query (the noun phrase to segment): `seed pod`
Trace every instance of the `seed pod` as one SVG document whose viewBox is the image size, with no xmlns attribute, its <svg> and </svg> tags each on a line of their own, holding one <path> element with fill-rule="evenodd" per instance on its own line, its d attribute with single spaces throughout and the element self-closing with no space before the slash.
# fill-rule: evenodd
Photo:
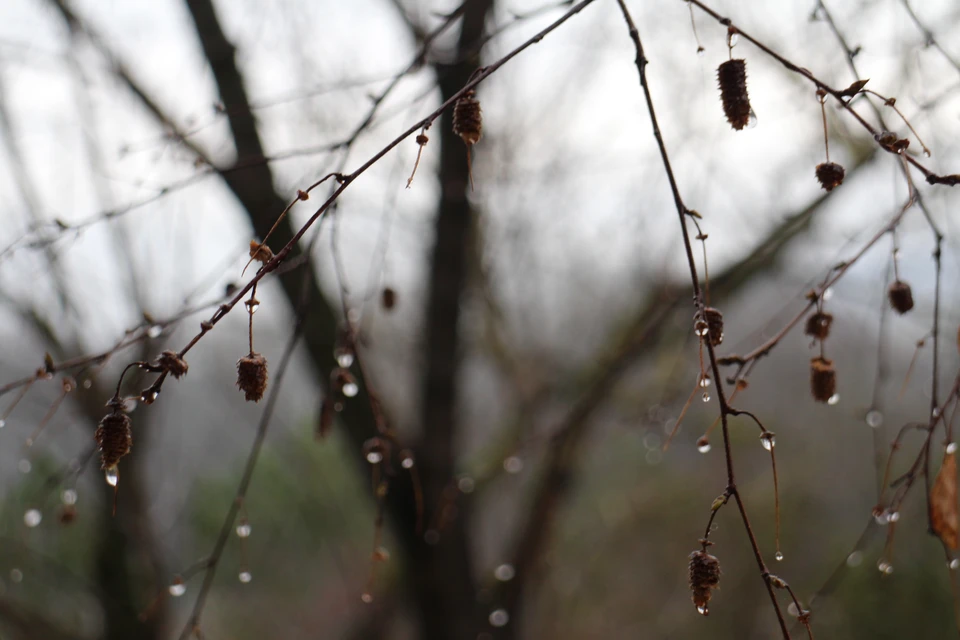
<svg viewBox="0 0 960 640">
<path fill-rule="evenodd" d="M 732 59 L 720 64 L 717 73 L 723 107 L 727 120 L 735 130 L 742 130 L 747 126 L 750 120 L 751 108 L 747 89 L 745 63 L 744 59 Z"/>
<path fill-rule="evenodd" d="M 188 364 L 179 354 L 173 351 L 168 350 L 161 353 L 158 359 L 158 366 L 165 372 L 167 372 L 175 378 L 178 379 L 187 374 L 188 368 Z"/>
<path fill-rule="evenodd" d="M 122 404 L 117 398 L 108 403 L 112 411 L 102 418 L 95 433 L 95 440 L 99 448 L 101 459 L 101 470 L 115 469 L 121 458 L 129 453 L 132 445 L 131 420 L 122 410 Z"/>
<path fill-rule="evenodd" d="M 843 183 L 845 172 L 842 166 L 836 163 L 830 162 L 818 164 L 816 168 L 816 176 L 823 189 L 829 192 L 836 187 Z"/>
<path fill-rule="evenodd" d="M 890 286 L 888 290 L 888 297 L 892 308 L 902 315 L 911 310 L 914 306 L 914 302 L 910 285 L 897 279 Z"/>
<path fill-rule="evenodd" d="M 692 594 L 693 601 L 700 613 L 706 616 L 709 612 L 708 605 L 712 595 L 711 590 L 718 585 L 721 573 L 718 559 L 705 551 L 701 550 L 689 554 L 689 584 Z"/>
<path fill-rule="evenodd" d="M 805 334 L 820 340 L 826 339 L 829 335 L 830 330 L 833 318 L 832 314 L 820 311 L 818 311 L 808 318 L 805 329 Z"/>
<path fill-rule="evenodd" d="M 455 134 L 459 135 L 467 146 L 475 144 L 480 140 L 482 133 L 482 115 L 480 105 L 474 90 L 468 90 L 455 102 L 453 116 L 453 130 Z"/>
<path fill-rule="evenodd" d="M 836 394 L 836 373 L 832 361 L 819 356 L 811 359 L 811 389 L 813 397 L 819 402 L 826 403 Z"/>
<path fill-rule="evenodd" d="M 268 371 L 266 359 L 258 353 L 251 353 L 237 361 L 238 376 L 237 385 L 244 394 L 247 401 L 259 402 L 263 396 L 267 386 Z"/>
</svg>

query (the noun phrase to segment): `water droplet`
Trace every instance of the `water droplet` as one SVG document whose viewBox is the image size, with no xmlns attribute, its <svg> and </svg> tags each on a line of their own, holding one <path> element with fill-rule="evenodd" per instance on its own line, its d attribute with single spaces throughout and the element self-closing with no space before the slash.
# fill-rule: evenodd
<svg viewBox="0 0 960 640">
<path fill-rule="evenodd" d="M 507 611 L 501 608 L 502 609 L 497 609 L 491 612 L 489 616 L 489 623 L 494 627 L 502 627 L 509 623 L 509 615 Z"/>
<path fill-rule="evenodd" d="M 892 572 L 892 567 L 886 560 L 882 559 L 878 561 L 877 566 L 878 570 L 882 573 L 887 574 Z"/>
<path fill-rule="evenodd" d="M 893 565 L 888 563 L 885 567 L 883 571 L 884 574 L 889 575 L 893 573 L 894 569 Z"/>
<path fill-rule="evenodd" d="M 939 408 L 934 408 L 932 409 L 931 414 L 933 418 L 938 418 L 940 414 Z"/>
<path fill-rule="evenodd" d="M 366 604 L 370 604 L 373 602 L 373 598 L 372 594 L 365 592 L 361 594 L 361 601 Z"/>
<path fill-rule="evenodd" d="M 155 390 L 149 390 L 144 392 L 141 396 L 140 400 L 145 404 L 149 405 L 154 403 L 158 396 L 159 392 Z"/>
<path fill-rule="evenodd" d="M 85 390 L 86 389 L 90 389 L 92 386 L 92 380 L 88 379 L 85 379 L 82 384 Z"/>
<path fill-rule="evenodd" d="M 40 524 L 42 520 L 42 516 L 41 512 L 37 509 L 33 508 L 26 511 L 23 517 L 24 523 L 27 527 L 32 528 L 36 527 Z"/>
<path fill-rule="evenodd" d="M 519 474 L 523 469 L 524 463 L 518 456 L 512 456 L 504 459 L 503 465 L 506 472 L 512 474 Z"/>
<path fill-rule="evenodd" d="M 250 536 L 252 532 L 252 528 L 250 524 L 246 521 L 242 521 L 236 528 L 236 533 L 238 537 L 242 538 L 246 538 Z"/>
<path fill-rule="evenodd" d="M 887 521 L 891 523 L 895 523 L 899 521 L 900 517 L 899 512 L 895 511 L 887 514 L 886 517 Z"/>
<path fill-rule="evenodd" d="M 2 419 L 0 419 L 0 428 L 2 428 L 6 426 L 6 421 Z"/>
<path fill-rule="evenodd" d="M 168 588 L 169 594 L 174 597 L 179 597 L 185 594 L 186 590 L 186 586 L 181 579 L 177 578 Z"/>
<path fill-rule="evenodd" d="M 511 580 L 515 575 L 515 568 L 510 564 L 502 564 L 497 566 L 494 572 L 494 575 L 497 580 L 504 582 Z"/>
<path fill-rule="evenodd" d="M 156 324 L 151 326 L 147 329 L 147 334 L 149 338 L 158 338 L 162 334 L 163 328 L 160 324 Z"/>
<path fill-rule="evenodd" d="M 355 397 L 359 392 L 359 386 L 354 382 L 348 382 L 343 385 L 342 391 L 345 397 Z"/>
<path fill-rule="evenodd" d="M 789 615 L 796 617 L 800 614 L 796 603 L 790 602 L 787 609 Z"/>
<path fill-rule="evenodd" d="M 705 404 L 706 403 L 710 401 L 711 397 L 709 393 L 705 391 L 702 395 L 702 400 Z"/>
<path fill-rule="evenodd" d="M 345 349 L 343 350 L 339 350 L 335 357 L 338 364 L 341 368 L 347 369 L 353 364 L 354 360 L 354 354 L 349 350 Z"/>
<path fill-rule="evenodd" d="M 769 451 L 773 450 L 775 446 L 775 435 L 769 432 L 761 434 L 760 438 L 763 448 Z"/>
<path fill-rule="evenodd" d="M 78 495 L 75 489 L 70 488 L 62 491 L 61 495 L 61 499 L 64 505 L 74 505 L 77 501 Z"/>
<path fill-rule="evenodd" d="M 954 454 L 957 451 L 958 447 L 957 443 L 953 442 L 952 442 L 947 445 L 946 449 L 946 453 L 950 454 Z"/>
<path fill-rule="evenodd" d="M 863 557 L 862 552 L 858 551 L 852 551 L 848 556 L 846 560 L 847 566 L 854 568 L 858 566 L 862 563 Z"/>
<path fill-rule="evenodd" d="M 105 475 L 105 479 L 108 485 L 115 487 L 117 486 L 119 478 L 119 474 L 117 466 L 113 466 L 108 468 L 104 471 Z"/>
<path fill-rule="evenodd" d="M 32 468 L 32 463 L 27 459 L 20 459 L 17 466 L 20 473 L 27 474 L 31 472 Z"/>
<path fill-rule="evenodd" d="M 699 384 L 700 388 L 708 388 L 711 384 L 711 380 L 709 374 L 705 374 L 700 377 Z"/>
<path fill-rule="evenodd" d="M 833 291 L 832 287 L 827 287 L 822 293 L 820 298 L 824 301 L 829 301 L 833 296 Z"/>
<path fill-rule="evenodd" d="M 699 605 L 697 606 L 697 610 L 701 615 L 705 616 L 709 615 L 709 611 L 708 606 L 704 604 L 705 605 Z"/>
<path fill-rule="evenodd" d="M 371 464 L 379 464 L 383 459 L 383 455 L 378 451 L 371 451 L 367 453 L 366 458 L 367 462 Z"/>
<path fill-rule="evenodd" d="M 877 511 L 875 510 L 873 514 L 876 523 L 882 526 L 888 524 L 888 510 Z"/>
<path fill-rule="evenodd" d="M 960 566 L 960 559 L 955 558 L 949 561 L 948 567 L 952 570 L 957 570 Z"/>
<path fill-rule="evenodd" d="M 699 46 L 696 51 L 698 57 L 703 57 L 705 53 L 705 48 L 701 46 Z"/>
<path fill-rule="evenodd" d="M 401 459 L 401 464 L 402 468 L 406 469 L 410 469 L 414 467 L 415 461 L 413 457 L 408 456 Z"/>
<path fill-rule="evenodd" d="M 246 300 L 245 304 L 248 310 L 248 313 L 252 315 L 257 311 L 260 305 L 258 300 Z"/>
<path fill-rule="evenodd" d="M 24 575 L 22 571 L 17 568 L 13 568 L 10 572 L 10 578 L 12 582 L 17 583 L 22 582 Z"/>
<path fill-rule="evenodd" d="M 700 320 L 695 323 L 695 335 L 702 337 L 707 335 L 709 331 L 709 325 L 704 321 Z"/>
<path fill-rule="evenodd" d="M 728 32 L 728 46 L 731 47 L 736 46 L 739 40 L 739 34 L 733 30 L 732 32 Z"/>
<path fill-rule="evenodd" d="M 698 440 L 697 445 L 698 451 L 703 454 L 707 453 L 711 450 L 711 446 L 709 442 L 706 438 L 707 437 L 703 437 Z"/>
<path fill-rule="evenodd" d="M 137 408 L 138 398 L 132 396 L 124 399 L 121 406 L 122 410 L 126 413 L 131 413 Z"/>
<path fill-rule="evenodd" d="M 241 583 L 248 583 L 252 580 L 252 576 L 251 572 L 245 570 L 238 573 L 238 578 Z"/>
<path fill-rule="evenodd" d="M 834 393 L 829 399 L 828 398 L 827 404 L 832 406 L 835 405 L 839 402 L 840 398 L 839 394 Z"/>
<path fill-rule="evenodd" d="M 748 117 L 748 121 L 746 126 L 749 130 L 755 128 L 758 124 L 758 117 L 754 110 L 753 111 L 752 107 Z"/>
<path fill-rule="evenodd" d="M 475 481 L 471 477 L 467 476 L 459 477 L 458 484 L 458 489 L 463 493 L 468 494 L 473 492 L 475 488 Z"/>
<path fill-rule="evenodd" d="M 783 552 L 777 551 L 775 555 L 775 559 L 778 561 L 782 561 L 784 558 Z"/>
<path fill-rule="evenodd" d="M 868 412 L 865 417 L 866 424 L 872 428 L 876 428 L 880 427 L 883 423 L 883 414 L 879 411 L 874 409 Z"/>
</svg>

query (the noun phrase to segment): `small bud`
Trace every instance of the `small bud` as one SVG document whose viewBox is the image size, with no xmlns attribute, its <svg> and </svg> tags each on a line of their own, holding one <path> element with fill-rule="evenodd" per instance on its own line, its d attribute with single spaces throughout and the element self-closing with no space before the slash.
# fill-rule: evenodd
<svg viewBox="0 0 960 640">
<path fill-rule="evenodd" d="M 910 285 L 904 282 L 897 280 L 891 284 L 888 290 L 888 297 L 891 307 L 901 315 L 906 313 L 914 307 L 914 302 Z"/>
<path fill-rule="evenodd" d="M 268 375 L 266 359 L 258 353 L 251 353 L 237 361 L 238 380 L 236 384 L 244 394 L 247 401 L 259 402 L 262 398 L 266 389 Z"/>
<path fill-rule="evenodd" d="M 261 244 L 255 240 L 251 240 L 249 248 L 249 254 L 251 258 L 264 264 L 268 263 L 269 261 L 273 259 L 274 255 L 271 249 L 265 244 Z"/>
<path fill-rule="evenodd" d="M 842 184 L 845 173 L 844 169 L 841 165 L 831 162 L 817 164 L 816 171 L 816 177 L 823 189 L 829 192 L 838 186 Z"/>
<path fill-rule="evenodd" d="M 417 144 L 421 146 L 428 144 L 429 140 L 428 136 L 421 134 L 417 135 L 415 139 Z"/>
<path fill-rule="evenodd" d="M 832 314 L 819 311 L 809 317 L 806 324 L 805 331 L 806 335 L 822 340 L 826 339 L 829 335 L 830 330 L 833 318 Z"/>
<path fill-rule="evenodd" d="M 309 199 L 309 193 L 306 193 L 308 192 L 302 190 L 298 190 L 297 193 L 298 200 L 305 201 Z"/>
<path fill-rule="evenodd" d="M 385 287 L 381 293 L 381 305 L 386 310 L 392 310 L 396 305 L 396 291 L 389 287 Z"/>
<path fill-rule="evenodd" d="M 179 354 L 173 351 L 168 350 L 161 353 L 158 359 L 158 366 L 165 372 L 167 372 L 175 378 L 179 379 L 187 373 L 188 369 L 188 364 Z"/>
<path fill-rule="evenodd" d="M 813 397 L 820 402 L 827 403 L 836 392 L 836 373 L 832 361 L 822 357 L 816 357 L 811 360 L 811 389 Z"/>
<path fill-rule="evenodd" d="M 745 61 L 741 59 L 732 59 L 720 64 L 717 73 L 718 81 L 721 92 L 721 98 L 724 112 L 729 123 L 736 130 L 743 130 L 749 123 L 751 110 L 746 81 Z"/>
<path fill-rule="evenodd" d="M 711 590 L 718 585 L 721 573 L 718 559 L 702 550 L 689 554 L 689 584 L 692 594 L 693 601 L 700 613 L 704 615 L 709 615 L 708 605 L 712 595 Z"/>
</svg>

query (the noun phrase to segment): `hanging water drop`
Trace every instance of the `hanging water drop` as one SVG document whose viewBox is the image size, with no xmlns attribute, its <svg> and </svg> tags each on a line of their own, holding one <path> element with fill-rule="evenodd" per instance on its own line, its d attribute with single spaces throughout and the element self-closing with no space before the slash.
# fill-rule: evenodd
<svg viewBox="0 0 960 640">
<path fill-rule="evenodd" d="M 156 324 L 150 326 L 147 330 L 147 334 L 149 338 L 153 339 L 157 338 L 162 334 L 163 328 L 160 324 Z"/>
<path fill-rule="evenodd" d="M 788 614 L 792 616 L 797 617 L 800 612 L 795 602 L 790 602 L 787 609 Z"/>
<path fill-rule="evenodd" d="M 764 432 L 760 437 L 763 448 L 769 451 L 773 450 L 775 446 L 775 435 L 771 432 Z"/>
<path fill-rule="evenodd" d="M 250 571 L 244 570 L 239 573 L 238 576 L 239 581 L 244 584 L 249 583 L 252 579 L 252 575 Z"/>
<path fill-rule="evenodd" d="M 177 578 L 168 588 L 169 594 L 174 597 L 180 597 L 185 594 L 186 590 L 186 586 L 180 578 Z"/>
<path fill-rule="evenodd" d="M 699 605 L 697 606 L 697 610 L 701 615 L 705 616 L 709 615 L 709 610 L 707 604 L 702 604 L 704 605 Z"/>
<path fill-rule="evenodd" d="M 246 521 L 242 521 L 236 528 L 236 533 L 238 537 L 242 538 L 246 538 L 250 536 L 252 532 L 252 528 L 250 524 Z"/>
<path fill-rule="evenodd" d="M 491 612 L 489 616 L 489 623 L 495 627 L 504 627 L 509 621 L 509 615 L 507 611 L 501 608 L 502 609 L 497 609 Z"/>
<path fill-rule="evenodd" d="M 138 398 L 132 396 L 124 399 L 121 406 L 122 410 L 126 413 L 130 413 L 134 411 L 137 407 Z"/>
<path fill-rule="evenodd" d="M 367 462 L 371 464 L 379 464 L 383 459 L 383 455 L 378 451 L 371 451 L 367 453 L 366 458 Z"/>
<path fill-rule="evenodd" d="M 833 296 L 833 290 L 830 286 L 822 292 L 821 297 L 822 301 L 829 301 Z"/>
<path fill-rule="evenodd" d="M 352 351 L 348 349 L 338 349 L 335 358 L 339 367 L 346 369 L 352 365 L 354 361 L 354 355 Z"/>
<path fill-rule="evenodd" d="M 958 447 L 957 443 L 953 442 L 950 442 L 946 447 L 946 453 L 949 454 L 953 454 L 957 451 Z"/>
<path fill-rule="evenodd" d="M 709 374 L 703 374 L 700 378 L 699 383 L 700 388 L 708 388 L 711 384 L 711 380 Z"/>
<path fill-rule="evenodd" d="M 839 402 L 840 398 L 839 394 L 834 393 L 829 399 L 828 398 L 827 404 L 832 406 L 835 405 Z"/>
<path fill-rule="evenodd" d="M 66 505 L 74 505 L 77 501 L 78 495 L 75 489 L 70 488 L 62 491 L 61 496 L 62 503 Z"/>
<path fill-rule="evenodd" d="M 935 419 L 939 417 L 940 413 L 939 408 L 935 407 L 934 407 L 931 412 L 931 416 Z"/>
<path fill-rule="evenodd" d="M 882 573 L 888 573 L 888 569 L 891 565 L 889 563 L 882 559 L 878 561 L 877 566 L 878 570 Z"/>
<path fill-rule="evenodd" d="M 711 450 L 711 446 L 709 442 L 706 438 L 701 438 L 697 444 L 698 451 L 703 454 L 707 453 Z"/>
<path fill-rule="evenodd" d="M 414 466 L 415 462 L 413 457 L 408 456 L 401 459 L 401 464 L 402 468 L 406 469 L 410 469 Z"/>
<path fill-rule="evenodd" d="M 960 559 L 955 558 L 949 561 L 948 567 L 952 570 L 957 570 L 960 566 Z"/>
<path fill-rule="evenodd" d="M 747 123 L 746 128 L 751 129 L 755 128 L 758 124 L 758 117 L 755 111 L 751 108 L 748 118 L 748 122 Z"/>
<path fill-rule="evenodd" d="M 344 396 L 349 397 L 355 397 L 359 392 L 359 387 L 356 383 L 351 381 L 344 384 L 342 390 Z"/>
<path fill-rule="evenodd" d="M 873 428 L 879 428 L 883 423 L 883 415 L 879 410 L 874 409 L 869 411 L 866 415 L 865 420 L 867 425 Z"/>
<path fill-rule="evenodd" d="M 695 333 L 698 337 L 702 337 L 707 335 L 709 331 L 709 326 L 704 320 L 700 320 L 695 323 Z"/>
<path fill-rule="evenodd" d="M 158 396 L 159 392 L 155 390 L 147 390 L 141 395 L 140 400 L 142 403 L 149 405 L 154 403 Z"/>
<path fill-rule="evenodd" d="M 42 513 L 37 509 L 33 508 L 26 511 L 23 517 L 24 523 L 28 528 L 34 528 L 40 524 L 42 520 Z"/>
<path fill-rule="evenodd" d="M 115 466 L 113 466 L 108 468 L 104 471 L 105 475 L 105 479 L 108 485 L 115 487 L 118 485 L 119 475 L 118 468 Z"/>
<path fill-rule="evenodd" d="M 711 397 L 709 393 L 709 392 L 704 391 L 702 395 L 702 400 L 705 404 L 706 403 L 710 401 Z"/>
<path fill-rule="evenodd" d="M 705 49 L 703 46 L 699 46 L 696 51 L 697 55 L 702 58 L 703 57 L 705 53 Z"/>
<path fill-rule="evenodd" d="M 361 601 L 366 604 L 370 604 L 373 602 L 373 598 L 372 594 L 365 592 L 361 594 Z"/>
<path fill-rule="evenodd" d="M 511 580 L 515 575 L 515 570 L 512 564 L 502 564 L 497 566 L 494 572 L 494 575 L 497 580 L 504 582 Z"/>
<path fill-rule="evenodd" d="M 0 428 L 2 428 L 6 426 L 6 421 L 2 419 L 0 419 Z"/>
<path fill-rule="evenodd" d="M 858 566 L 862 563 L 863 557 L 862 552 L 858 551 L 852 551 L 848 556 L 846 560 L 847 566 L 854 568 Z"/>
<path fill-rule="evenodd" d="M 738 32 L 732 29 L 728 33 L 728 47 L 735 47 L 739 40 L 739 36 Z"/>
<path fill-rule="evenodd" d="M 778 561 L 782 561 L 784 559 L 784 555 L 781 551 L 777 551 L 775 555 L 775 559 Z"/>
<path fill-rule="evenodd" d="M 889 512 L 886 516 L 886 518 L 889 523 L 895 523 L 899 521 L 900 515 L 898 511 Z"/>
<path fill-rule="evenodd" d="M 249 314 L 252 315 L 257 311 L 260 305 L 259 300 L 255 299 L 250 299 L 245 302 Z"/>
</svg>

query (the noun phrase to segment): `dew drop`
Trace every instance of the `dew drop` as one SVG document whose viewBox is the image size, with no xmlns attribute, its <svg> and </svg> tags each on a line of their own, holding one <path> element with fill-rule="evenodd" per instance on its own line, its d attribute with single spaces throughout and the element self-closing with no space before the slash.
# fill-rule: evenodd
<svg viewBox="0 0 960 640">
<path fill-rule="evenodd" d="M 115 487 L 117 486 L 119 478 L 119 474 L 117 466 L 113 466 L 105 469 L 105 479 L 108 485 Z"/>
<path fill-rule="evenodd" d="M 827 404 L 832 406 L 835 405 L 839 402 L 840 398 L 839 394 L 834 393 L 829 399 L 828 398 Z"/>
<path fill-rule="evenodd" d="M 952 570 L 957 570 L 960 566 L 960 559 L 954 558 L 949 562 L 948 567 Z"/>
<path fill-rule="evenodd" d="M 705 454 L 711 450 L 711 446 L 708 439 L 705 436 L 700 438 L 697 442 L 697 448 L 700 453 Z"/>
<path fill-rule="evenodd" d="M 85 379 L 82 384 L 85 390 L 86 389 L 90 389 L 92 386 L 92 380 L 88 379 Z"/>
<path fill-rule="evenodd" d="M 877 562 L 877 567 L 880 572 L 886 574 L 892 572 L 891 566 L 889 563 L 882 559 Z"/>
<path fill-rule="evenodd" d="M 934 407 L 931 412 L 931 416 L 934 418 L 938 418 L 940 414 L 939 408 Z"/>
<path fill-rule="evenodd" d="M 506 472 L 512 474 L 519 474 L 523 469 L 524 463 L 518 456 L 510 456 L 504 460 L 503 465 Z"/>
<path fill-rule="evenodd" d="M 790 602 L 787 609 L 789 615 L 796 617 L 799 616 L 799 611 L 795 602 Z"/>
<path fill-rule="evenodd" d="M 242 521 L 236 528 L 236 533 L 238 537 L 242 538 L 246 538 L 250 536 L 252 532 L 252 528 L 250 524 L 246 521 Z"/>
<path fill-rule="evenodd" d="M 829 301 L 833 296 L 833 291 L 832 287 L 827 287 L 822 293 L 820 298 L 824 301 Z"/>
<path fill-rule="evenodd" d="M 852 551 L 848 556 L 846 560 L 847 566 L 853 568 L 858 567 L 862 563 L 863 557 L 862 552 L 858 551 Z"/>
<path fill-rule="evenodd" d="M 709 392 L 704 391 L 702 395 L 702 400 L 705 404 L 706 403 L 710 401 L 711 397 L 709 393 Z"/>
<path fill-rule="evenodd" d="M 458 479 L 457 485 L 459 490 L 463 493 L 468 494 L 473 492 L 475 488 L 475 482 L 472 477 L 467 476 L 463 476 Z"/>
<path fill-rule="evenodd" d="M 154 403 L 158 396 L 159 392 L 155 390 L 150 390 L 144 392 L 141 396 L 140 400 L 145 404 L 149 405 Z"/>
<path fill-rule="evenodd" d="M 701 376 L 699 382 L 699 386 L 702 388 L 707 388 L 711 385 L 711 381 L 710 376 L 705 374 L 705 375 Z"/>
<path fill-rule="evenodd" d="M 489 616 L 489 623 L 494 627 L 502 627 L 509 623 L 509 615 L 507 611 L 501 608 L 502 609 L 497 609 L 491 612 Z"/>
<path fill-rule="evenodd" d="M 168 591 L 171 596 L 175 597 L 179 597 L 185 594 L 186 590 L 186 585 L 178 578 L 168 587 Z"/>
<path fill-rule="evenodd" d="M 122 410 L 126 413 L 130 413 L 134 411 L 137 407 L 138 398 L 132 396 L 124 399 L 121 406 Z"/>
<path fill-rule="evenodd" d="M 354 354 L 349 349 L 342 349 L 344 350 L 339 350 L 335 356 L 338 366 L 345 369 L 349 368 L 354 363 Z"/>
<path fill-rule="evenodd" d="M 6 421 L 2 419 L 0 419 L 0 428 L 2 428 L 6 426 Z"/>
<path fill-rule="evenodd" d="M 783 552 L 777 551 L 775 555 L 775 559 L 778 561 L 782 561 L 784 558 Z"/>
<path fill-rule="evenodd" d="M 17 568 L 13 568 L 10 572 L 10 578 L 12 582 L 17 583 L 21 583 L 23 579 L 24 575 L 22 571 Z"/>
<path fill-rule="evenodd" d="M 377 451 L 371 451 L 367 453 L 366 458 L 367 462 L 371 464 L 378 464 L 384 459 L 381 453 Z"/>
<path fill-rule="evenodd" d="M 372 594 L 365 592 L 361 594 L 361 601 L 366 604 L 370 604 L 373 602 L 373 598 Z"/>
<path fill-rule="evenodd" d="M 888 511 L 884 510 L 882 511 L 875 511 L 873 515 L 876 523 L 881 526 L 885 525 L 889 523 L 888 516 Z"/>
<path fill-rule="evenodd" d="M 62 491 L 61 496 L 62 503 L 66 505 L 74 505 L 77 501 L 78 495 L 75 489 L 70 488 Z"/>
<path fill-rule="evenodd" d="M 891 564 L 887 564 L 884 569 L 883 572 L 884 574 L 889 575 L 893 573 L 894 569 L 893 565 Z"/>
<path fill-rule="evenodd" d="M 251 572 L 245 570 L 238 573 L 238 578 L 240 582 L 245 584 L 250 582 L 252 580 L 252 576 Z"/>
<path fill-rule="evenodd" d="M 763 433 L 760 437 L 763 448 L 769 451 L 773 450 L 775 446 L 775 437 L 772 433 L 766 432 L 768 433 Z"/>
<path fill-rule="evenodd" d="M 343 385 L 342 391 L 345 397 L 355 397 L 359 392 L 359 386 L 354 382 L 348 382 Z"/>
<path fill-rule="evenodd" d="M 735 32 L 728 33 L 728 46 L 731 47 L 736 46 L 739 40 L 739 34 Z"/>
<path fill-rule="evenodd" d="M 502 564 L 497 566 L 494 572 L 494 575 L 497 580 L 504 582 L 511 580 L 515 575 L 515 570 L 512 564 Z"/>
<path fill-rule="evenodd" d="M 32 463 L 27 459 L 20 459 L 17 466 L 20 473 L 27 474 L 31 472 L 32 468 Z"/>
<path fill-rule="evenodd" d="M 156 324 L 151 326 L 147 329 L 147 334 L 149 338 L 157 338 L 162 334 L 163 328 L 160 324 Z"/>
<path fill-rule="evenodd" d="M 889 523 L 895 523 L 899 521 L 900 517 L 899 512 L 895 511 L 887 514 L 886 518 Z"/>
<path fill-rule="evenodd" d="M 24 523 L 27 527 L 32 528 L 36 527 L 40 524 L 42 520 L 42 516 L 41 512 L 37 509 L 33 508 L 26 511 L 23 517 Z"/>
<path fill-rule="evenodd" d="M 883 414 L 879 411 L 874 409 L 868 412 L 865 417 L 866 424 L 872 428 L 876 428 L 880 427 L 883 423 Z"/>
<path fill-rule="evenodd" d="M 957 443 L 953 442 L 952 442 L 947 445 L 946 449 L 946 453 L 951 454 L 955 454 L 958 448 L 958 447 Z"/>
<path fill-rule="evenodd" d="M 413 457 L 407 456 L 402 459 L 401 464 L 402 468 L 406 469 L 410 469 L 414 467 L 415 461 Z"/>
<path fill-rule="evenodd" d="M 255 314 L 258 309 L 260 305 L 259 301 L 249 300 L 245 302 L 246 306 L 250 315 Z"/>
<path fill-rule="evenodd" d="M 707 323 L 701 320 L 695 323 L 695 335 L 702 337 L 707 335 L 709 331 L 709 328 Z"/>
<path fill-rule="evenodd" d="M 705 616 L 709 615 L 709 610 L 707 605 L 697 605 L 697 610 L 701 615 Z"/>
<path fill-rule="evenodd" d="M 758 117 L 754 110 L 753 111 L 752 107 L 748 117 L 748 121 L 746 126 L 749 130 L 755 128 L 758 124 Z"/>
<path fill-rule="evenodd" d="M 697 55 L 702 58 L 704 56 L 705 52 L 705 48 L 701 46 L 699 46 L 696 51 Z"/>
</svg>

